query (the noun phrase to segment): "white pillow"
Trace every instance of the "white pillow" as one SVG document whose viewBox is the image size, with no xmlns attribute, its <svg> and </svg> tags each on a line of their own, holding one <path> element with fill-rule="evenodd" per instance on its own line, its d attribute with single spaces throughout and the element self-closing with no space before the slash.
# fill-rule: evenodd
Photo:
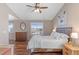
<svg viewBox="0 0 79 59">
<path fill-rule="evenodd" d="M 52 39 L 57 40 L 64 39 L 68 39 L 69 37 L 69 36 L 63 33 L 53 32 L 52 32 L 50 36 L 51 38 Z"/>
<path fill-rule="evenodd" d="M 63 33 L 60 33 L 61 38 L 69 38 L 69 36 Z"/>
<path fill-rule="evenodd" d="M 57 32 L 52 32 L 50 36 L 51 38 L 52 39 L 53 39 L 57 40 L 60 36 L 61 35 Z"/>
<path fill-rule="evenodd" d="M 59 33 L 56 32 L 52 32 L 50 36 L 53 37 L 51 36 L 55 36 Z"/>
</svg>

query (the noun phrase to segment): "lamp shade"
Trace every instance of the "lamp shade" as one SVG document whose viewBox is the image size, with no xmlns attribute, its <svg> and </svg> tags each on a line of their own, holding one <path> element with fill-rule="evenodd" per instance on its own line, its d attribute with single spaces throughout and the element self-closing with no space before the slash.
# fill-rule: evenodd
<svg viewBox="0 0 79 59">
<path fill-rule="evenodd" d="M 71 33 L 71 38 L 76 38 L 77 40 L 78 36 L 78 33 Z"/>
</svg>

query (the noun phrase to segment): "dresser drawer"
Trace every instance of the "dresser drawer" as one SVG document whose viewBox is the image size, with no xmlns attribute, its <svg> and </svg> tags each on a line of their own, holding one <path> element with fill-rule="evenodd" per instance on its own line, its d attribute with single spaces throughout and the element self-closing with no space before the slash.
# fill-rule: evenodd
<svg viewBox="0 0 79 59">
<path fill-rule="evenodd" d="M 26 52 L 26 49 L 15 49 L 15 51 L 21 52 L 19 51 Z"/>
<path fill-rule="evenodd" d="M 18 44 L 22 45 L 26 45 L 28 43 L 26 42 L 17 42 L 14 44 L 18 45 Z"/>
<path fill-rule="evenodd" d="M 26 46 L 15 46 L 15 49 L 26 49 Z"/>
<path fill-rule="evenodd" d="M 17 52 L 14 54 L 19 55 L 26 55 L 26 52 Z"/>
<path fill-rule="evenodd" d="M 15 48 L 26 48 L 26 45 L 15 45 Z"/>
</svg>

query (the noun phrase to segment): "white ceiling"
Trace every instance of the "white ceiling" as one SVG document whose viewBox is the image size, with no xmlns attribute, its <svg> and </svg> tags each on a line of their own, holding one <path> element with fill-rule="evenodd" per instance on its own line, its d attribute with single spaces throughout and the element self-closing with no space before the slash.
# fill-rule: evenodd
<svg viewBox="0 0 79 59">
<path fill-rule="evenodd" d="M 41 3 L 41 6 L 47 6 L 49 8 L 47 9 L 42 9 L 42 13 L 40 14 L 41 13 L 36 13 L 32 11 L 34 9 L 26 6 L 27 5 L 35 5 L 32 3 L 7 3 L 7 5 L 15 12 L 13 13 L 17 13 L 16 14 L 20 19 L 29 20 L 52 20 L 62 7 L 64 4 L 62 3 Z"/>
</svg>

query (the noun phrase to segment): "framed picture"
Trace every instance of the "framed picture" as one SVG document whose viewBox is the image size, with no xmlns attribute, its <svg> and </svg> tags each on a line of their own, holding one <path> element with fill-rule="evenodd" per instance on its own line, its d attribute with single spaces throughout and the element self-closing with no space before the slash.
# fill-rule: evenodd
<svg viewBox="0 0 79 59">
<path fill-rule="evenodd" d="M 21 30 L 25 30 L 26 28 L 26 24 L 23 22 L 20 23 L 20 28 Z"/>
<path fill-rule="evenodd" d="M 67 25 L 67 13 L 64 11 L 62 15 L 58 16 L 58 26 L 61 27 L 66 27 Z"/>
<path fill-rule="evenodd" d="M 65 22 L 64 16 L 61 17 L 59 23 L 60 21 L 60 26 L 64 26 Z"/>
</svg>

